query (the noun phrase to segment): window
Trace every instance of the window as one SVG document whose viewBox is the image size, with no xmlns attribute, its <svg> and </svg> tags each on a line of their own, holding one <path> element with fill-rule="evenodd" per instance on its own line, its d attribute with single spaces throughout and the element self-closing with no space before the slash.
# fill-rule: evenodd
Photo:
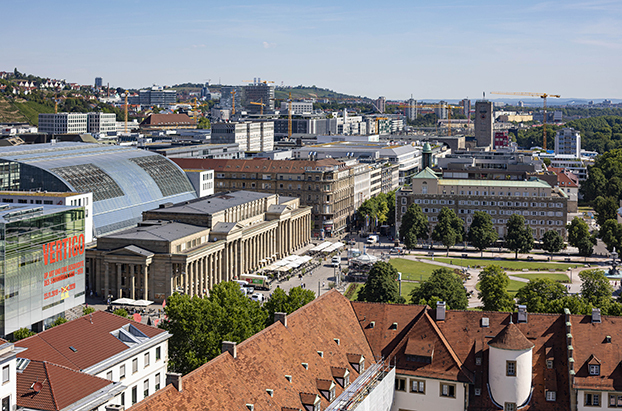
<svg viewBox="0 0 622 411">
<path fill-rule="evenodd" d="M 148 397 L 149 393 L 149 381 L 148 379 L 144 381 L 144 398 Z"/>
<path fill-rule="evenodd" d="M 546 391 L 546 400 L 549 401 L 556 401 L 556 392 L 554 391 Z"/>
<path fill-rule="evenodd" d="M 594 376 L 600 375 L 600 365 L 596 364 L 590 364 L 589 367 L 589 375 L 596 375 Z"/>
<path fill-rule="evenodd" d="M 553 367 L 553 360 L 546 360 L 546 363 L 547 369 L 552 369 Z"/>
<path fill-rule="evenodd" d="M 10 378 L 9 369 L 9 365 L 7 365 L 2 368 L 2 383 L 4 384 L 8 382 L 9 382 Z"/>
<path fill-rule="evenodd" d="M 477 358 L 476 356 L 475 362 L 477 366 L 478 364 L 478 366 L 482 364 L 482 357 L 478 356 Z"/>
<path fill-rule="evenodd" d="M 150 355 L 149 353 L 145 353 L 144 356 L 144 368 L 146 368 L 150 363 Z"/>
<path fill-rule="evenodd" d="M 133 386 L 135 387 L 132 387 L 132 393 L 131 391 L 132 399 L 132 404 L 136 404 L 138 400 L 137 399 L 137 386 Z"/>
<path fill-rule="evenodd" d="M 123 392 L 122 394 L 121 392 L 120 401 L 122 406 L 125 407 L 125 392 Z"/>
<path fill-rule="evenodd" d="M 125 364 L 124 364 L 120 366 L 120 377 L 118 378 L 123 379 L 125 378 Z"/>
<path fill-rule="evenodd" d="M 157 347 L 155 350 L 155 360 L 157 361 L 161 359 L 161 347 Z"/>
<path fill-rule="evenodd" d="M 406 380 L 402 378 L 396 378 L 395 383 L 395 390 L 405 392 L 406 390 Z"/>
<path fill-rule="evenodd" d="M 585 404 L 587 406 L 600 406 L 600 393 L 586 393 L 584 394 Z"/>
<path fill-rule="evenodd" d="M 444 397 L 446 397 L 455 398 L 456 394 L 455 393 L 455 385 L 454 385 L 442 383 L 440 384 L 441 388 L 440 395 Z"/>
<path fill-rule="evenodd" d="M 504 411 L 516 411 L 516 403 L 510 403 L 506 402 L 504 406 Z"/>
<path fill-rule="evenodd" d="M 506 375 L 509 376 L 516 376 L 516 361 L 507 361 L 506 364 Z"/>
<path fill-rule="evenodd" d="M 155 391 L 159 390 L 160 388 L 160 382 L 161 378 L 160 377 L 160 373 L 157 373 L 155 376 Z"/>
<path fill-rule="evenodd" d="M 411 379 L 411 393 L 418 393 L 425 394 L 425 381 L 423 381 Z"/>
<path fill-rule="evenodd" d="M 113 379 L 113 375 L 112 371 L 108 371 L 106 375 L 106 379 L 111 380 Z"/>
<path fill-rule="evenodd" d="M 136 358 L 135 357 L 132 361 L 132 372 L 135 373 L 138 371 L 138 359 Z"/>
<path fill-rule="evenodd" d="M 622 407 L 622 395 L 618 394 L 609 394 L 609 407 L 611 408 Z"/>
<path fill-rule="evenodd" d="M 10 396 L 8 396 L 2 399 L 2 403 L 1 410 L 4 411 L 9 411 L 11 410 L 10 403 Z"/>
<path fill-rule="evenodd" d="M 474 391 L 475 396 L 480 396 L 481 394 L 481 388 L 475 388 Z"/>
</svg>

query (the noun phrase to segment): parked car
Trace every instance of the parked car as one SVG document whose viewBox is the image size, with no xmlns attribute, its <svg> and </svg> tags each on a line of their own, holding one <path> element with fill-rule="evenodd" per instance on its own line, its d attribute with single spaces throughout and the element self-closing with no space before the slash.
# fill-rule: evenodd
<svg viewBox="0 0 622 411">
<path fill-rule="evenodd" d="M 264 302 L 264 295 L 260 293 L 253 293 L 251 297 L 252 301 Z"/>
<path fill-rule="evenodd" d="M 339 267 L 341 263 L 341 257 L 339 256 L 334 256 L 331 261 L 331 266 L 334 267 Z"/>
</svg>

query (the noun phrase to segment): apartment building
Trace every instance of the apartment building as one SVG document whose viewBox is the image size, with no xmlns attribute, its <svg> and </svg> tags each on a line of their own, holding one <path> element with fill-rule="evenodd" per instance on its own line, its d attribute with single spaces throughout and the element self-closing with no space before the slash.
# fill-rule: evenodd
<svg viewBox="0 0 622 411">
<path fill-rule="evenodd" d="M 271 151 L 274 147 L 274 122 L 255 122 L 247 121 L 244 122 L 216 123 L 212 124 L 211 143 L 216 144 L 238 144 L 240 151 Z"/>
<path fill-rule="evenodd" d="M 581 137 L 579 133 L 572 128 L 565 128 L 556 132 L 555 141 L 555 155 L 570 155 L 576 158 L 581 158 Z"/>
<path fill-rule="evenodd" d="M 215 173 L 215 193 L 233 190 L 247 190 L 301 198 L 299 204 L 312 207 L 313 236 L 330 236 L 344 231 L 354 212 L 354 170 L 345 163 L 334 159 L 312 160 L 270 160 L 258 158 L 246 160 L 190 159 L 171 159 L 182 168 L 203 169 L 213 169 Z"/>
<path fill-rule="evenodd" d="M 546 231 L 554 230 L 566 238 L 567 208 L 568 196 L 562 191 L 537 178 L 525 181 L 476 180 L 439 178 L 431 169 L 427 168 L 412 178 L 410 187 L 402 187 L 396 194 L 396 226 L 399 231 L 401 219 L 410 204 L 419 204 L 432 227 L 436 224 L 438 215 L 443 207 L 451 208 L 465 223 L 465 228 L 469 226 L 475 211 L 483 211 L 491 215 L 493 224 L 500 238 L 506 235 L 506 224 L 512 214 L 521 214 L 531 228 L 535 239 L 541 239 Z"/>
</svg>

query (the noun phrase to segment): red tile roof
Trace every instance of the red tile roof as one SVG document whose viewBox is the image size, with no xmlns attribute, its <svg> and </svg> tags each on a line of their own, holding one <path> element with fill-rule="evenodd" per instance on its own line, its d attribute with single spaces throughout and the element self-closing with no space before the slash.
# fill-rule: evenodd
<svg viewBox="0 0 622 411">
<path fill-rule="evenodd" d="M 44 361 L 31 361 L 22 373 L 17 373 L 17 405 L 26 408 L 50 411 L 61 410 L 103 388 L 113 384 L 114 382 Z M 38 393 L 32 387 L 35 382 L 43 383 L 41 389 Z"/>
<path fill-rule="evenodd" d="M 527 339 L 520 331 L 516 324 L 510 323 L 492 339 L 488 343 L 488 345 L 496 348 L 508 350 L 519 350 L 521 351 L 530 349 L 534 347 L 534 344 Z"/>
<path fill-rule="evenodd" d="M 308 160 L 283 160 L 251 159 L 247 160 L 239 159 L 202 159 L 180 158 L 172 158 L 170 159 L 184 169 L 188 168 L 231 172 L 250 173 L 272 172 L 273 173 L 293 173 L 297 174 L 304 173 L 308 167 L 315 169 L 318 167 L 330 167 L 337 166 L 342 168 L 344 163 L 334 159 Z"/>
<path fill-rule="evenodd" d="M 130 323 L 150 338 L 165 332 L 164 330 L 152 327 L 103 311 L 96 311 L 94 313 L 57 326 L 15 343 L 16 347 L 29 348 L 18 356 L 32 360 L 49 361 L 76 370 L 83 370 L 99 363 L 128 349 L 128 346 L 110 333 Z M 70 347 L 76 348 L 74 352 Z"/>
<path fill-rule="evenodd" d="M 139 124 L 142 126 L 164 126 L 187 125 L 195 125 L 196 121 L 185 114 L 152 114 L 146 118 Z"/>
<path fill-rule="evenodd" d="M 366 366 L 374 362 L 374 358 L 349 301 L 335 290 L 325 294 L 288 316 L 286 328 L 280 321 L 275 323 L 237 346 L 237 358 L 233 358 L 229 353 L 224 353 L 183 377 L 183 391 L 179 392 L 171 384 L 130 409 L 134 411 L 209 410 L 248 411 L 245 404 L 254 404 L 256 410 L 278 410 L 286 407 L 304 409 L 301 399 L 302 394 L 319 395 L 317 380 L 333 381 L 333 367 L 347 368 L 350 373 L 352 381 L 359 376 L 349 362 L 353 354 L 364 355 Z M 336 383 L 335 391 L 337 397 L 343 392 L 343 388 Z M 329 402 L 320 395 L 323 410 Z M 267 393 L 267 389 L 273 390 L 272 396 Z M 291 382 L 287 379 L 286 375 L 291 377 Z"/>
</svg>

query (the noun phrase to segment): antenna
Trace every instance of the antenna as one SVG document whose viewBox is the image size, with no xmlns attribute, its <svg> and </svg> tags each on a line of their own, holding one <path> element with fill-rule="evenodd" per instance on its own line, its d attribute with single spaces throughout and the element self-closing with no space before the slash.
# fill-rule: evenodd
<svg viewBox="0 0 622 411">
<path fill-rule="evenodd" d="M 485 101 L 486 96 L 485 98 L 485 90 L 483 93 L 483 98 Z"/>
<path fill-rule="evenodd" d="M 93 324 L 92 316 L 92 312 L 90 315 L 89 313 L 89 319 L 91 324 Z"/>
</svg>

